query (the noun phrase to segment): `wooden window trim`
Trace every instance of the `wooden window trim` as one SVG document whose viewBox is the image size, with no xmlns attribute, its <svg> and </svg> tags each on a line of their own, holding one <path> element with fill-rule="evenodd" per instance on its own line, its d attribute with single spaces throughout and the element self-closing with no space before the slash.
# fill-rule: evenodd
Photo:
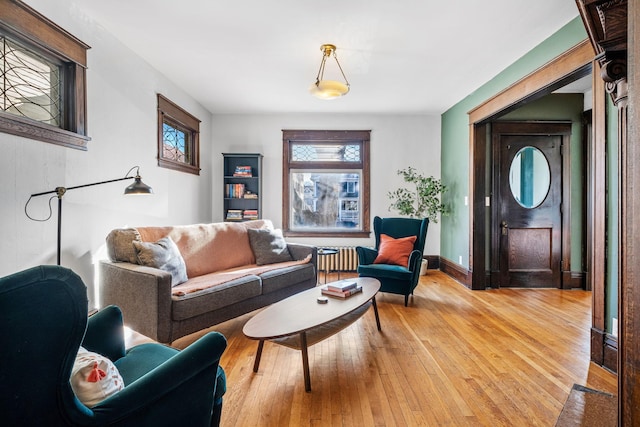
<svg viewBox="0 0 640 427">
<path fill-rule="evenodd" d="M 283 130 L 283 162 L 282 191 L 283 195 L 282 202 L 283 235 L 290 237 L 331 237 L 354 238 L 370 238 L 370 233 L 370 130 Z M 342 231 L 338 232 L 332 231 L 323 231 L 315 232 L 290 230 L 290 221 L 289 212 L 290 202 L 289 183 L 290 169 L 300 168 L 301 162 L 290 162 L 290 144 L 295 143 L 339 142 L 343 143 L 356 142 L 361 143 L 362 150 L 361 155 L 362 161 L 348 165 L 344 164 L 326 163 L 318 162 L 313 164 L 313 169 L 362 169 L 362 230 L 352 232 Z M 309 163 L 304 163 L 307 168 Z"/>
<path fill-rule="evenodd" d="M 62 70 L 64 80 L 63 105 L 63 115 L 61 128 L 0 111 L 0 132 L 2 132 L 77 149 L 86 150 L 88 141 L 87 121 L 86 82 L 87 51 L 90 47 L 36 11 L 20 1 L 10 0 L 0 0 L 0 31 L 10 37 L 26 44 L 35 50 L 56 58 L 63 63 Z"/>
<path fill-rule="evenodd" d="M 170 169 L 198 175 L 200 171 L 199 163 L 199 130 L 200 120 L 195 117 L 159 93 L 158 96 L 158 166 Z M 172 123 L 176 123 L 186 130 L 190 133 L 192 148 L 192 160 L 190 165 L 186 163 L 164 158 L 162 154 L 164 145 L 163 130 L 163 125 L 166 119 Z"/>
</svg>

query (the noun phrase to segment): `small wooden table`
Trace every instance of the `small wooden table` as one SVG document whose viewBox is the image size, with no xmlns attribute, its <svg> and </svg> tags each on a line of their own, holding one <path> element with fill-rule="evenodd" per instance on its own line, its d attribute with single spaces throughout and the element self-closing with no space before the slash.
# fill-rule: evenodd
<svg viewBox="0 0 640 427">
<path fill-rule="evenodd" d="M 329 297 L 328 303 L 324 304 L 317 303 L 317 297 L 321 296 L 320 286 L 299 293 L 273 304 L 257 314 L 244 325 L 243 332 L 248 338 L 259 340 L 253 371 L 257 373 L 265 339 L 297 350 L 301 350 L 304 374 L 305 388 L 307 392 L 311 391 L 308 356 L 308 347 L 317 343 L 329 337 L 347 327 L 358 319 L 373 305 L 377 328 L 381 330 L 380 322 L 375 297 L 380 287 L 380 283 L 377 279 L 369 278 L 353 278 L 364 290 L 345 299 Z"/>
</svg>

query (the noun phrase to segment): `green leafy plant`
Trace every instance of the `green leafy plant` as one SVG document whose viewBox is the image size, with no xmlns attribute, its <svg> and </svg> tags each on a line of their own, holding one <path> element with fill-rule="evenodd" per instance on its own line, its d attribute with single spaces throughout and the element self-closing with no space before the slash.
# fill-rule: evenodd
<svg viewBox="0 0 640 427">
<path fill-rule="evenodd" d="M 427 218 L 434 223 L 438 223 L 438 215 L 447 215 L 449 212 L 448 208 L 442 203 L 441 198 L 442 194 L 446 191 L 446 187 L 442 184 L 440 179 L 437 179 L 432 176 L 427 177 L 418 172 L 412 167 L 407 167 L 406 169 L 398 170 L 397 174 L 402 175 L 405 182 L 412 185 L 413 189 L 401 188 L 388 193 L 391 203 L 389 210 L 396 210 L 402 215 L 419 218 Z"/>
</svg>

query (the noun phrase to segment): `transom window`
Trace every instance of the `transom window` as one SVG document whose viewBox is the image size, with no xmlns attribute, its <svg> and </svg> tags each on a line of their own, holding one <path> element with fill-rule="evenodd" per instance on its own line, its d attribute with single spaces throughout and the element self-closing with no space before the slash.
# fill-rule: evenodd
<svg viewBox="0 0 640 427">
<path fill-rule="evenodd" d="M 283 164 L 285 168 L 283 183 L 283 229 L 287 236 L 320 236 L 369 237 L 369 169 L 368 148 L 370 131 L 307 131 L 285 130 L 283 134 Z"/>
<path fill-rule="evenodd" d="M 199 175 L 199 120 L 158 93 L 158 165 L 163 167 Z"/>
</svg>

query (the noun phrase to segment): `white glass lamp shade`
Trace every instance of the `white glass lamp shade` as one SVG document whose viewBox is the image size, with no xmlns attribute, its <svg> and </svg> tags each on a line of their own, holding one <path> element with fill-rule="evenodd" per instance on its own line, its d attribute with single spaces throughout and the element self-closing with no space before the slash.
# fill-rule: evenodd
<svg viewBox="0 0 640 427">
<path fill-rule="evenodd" d="M 312 84 L 310 88 L 310 93 L 316 97 L 322 99 L 334 99 L 344 95 L 349 92 L 349 86 L 343 83 L 338 81 L 326 80 L 322 80 L 317 83 Z"/>
</svg>

